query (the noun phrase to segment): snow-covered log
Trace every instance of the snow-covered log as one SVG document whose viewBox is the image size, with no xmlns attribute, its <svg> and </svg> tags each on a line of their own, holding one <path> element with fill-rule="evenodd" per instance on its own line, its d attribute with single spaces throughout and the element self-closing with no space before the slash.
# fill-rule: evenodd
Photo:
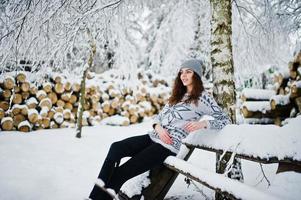
<svg viewBox="0 0 301 200">
<path fill-rule="evenodd" d="M 271 97 L 277 94 L 276 93 L 274 90 L 256 89 L 248 88 L 244 88 L 241 94 L 241 99 L 244 101 L 259 101 L 270 100 Z"/>
<path fill-rule="evenodd" d="M 55 84 L 54 87 L 54 91 L 58 94 L 62 94 L 63 93 L 65 89 L 63 84 L 59 82 Z"/>
<path fill-rule="evenodd" d="M 28 120 L 32 123 L 34 124 L 35 123 L 38 121 L 39 117 L 38 111 L 35 109 L 29 109 L 28 112 Z"/>
<path fill-rule="evenodd" d="M 4 110 L 5 111 L 7 111 L 9 108 L 9 103 L 6 101 L 0 101 L 0 108 Z"/>
<path fill-rule="evenodd" d="M 113 115 L 115 116 L 108 117 L 102 120 L 101 123 L 104 124 L 110 125 L 125 126 L 129 125 L 130 122 L 128 118 L 123 116 L 117 115 Z"/>
<path fill-rule="evenodd" d="M 3 82 L 4 89 L 9 89 L 7 90 L 13 89 L 15 85 L 15 81 L 13 77 L 9 76 L 6 76 Z"/>
<path fill-rule="evenodd" d="M 18 115 L 14 115 L 13 118 L 13 123 L 14 127 L 16 127 L 17 128 L 20 123 L 26 120 L 26 117 L 25 116 L 21 114 L 16 114 Z"/>
<path fill-rule="evenodd" d="M 271 97 L 270 102 L 271 110 L 282 110 L 288 112 L 292 109 L 292 105 L 291 104 L 289 95 L 276 95 Z"/>
<path fill-rule="evenodd" d="M 4 99 L 8 101 L 10 98 L 12 94 L 12 91 L 8 89 L 4 89 L 2 95 L 4 98 Z"/>
<path fill-rule="evenodd" d="M 24 81 L 21 85 L 21 87 L 20 87 L 23 92 L 28 92 L 30 89 L 30 83 L 26 81 Z"/>
<path fill-rule="evenodd" d="M 43 90 L 47 93 L 53 92 L 52 91 L 52 84 L 49 82 L 47 82 L 43 84 Z"/>
<path fill-rule="evenodd" d="M 41 100 L 39 104 L 39 107 L 43 108 L 41 107 L 47 107 L 49 111 L 52 107 L 52 103 L 51 99 L 47 98 L 45 98 Z"/>
<path fill-rule="evenodd" d="M 53 117 L 54 121 L 58 124 L 62 124 L 64 121 L 64 117 L 62 113 L 60 112 L 56 112 Z"/>
<path fill-rule="evenodd" d="M 26 119 L 24 122 L 23 120 L 20 124 L 19 122 L 18 129 L 18 130 L 22 132 L 27 132 L 31 131 L 31 125 Z"/>
<path fill-rule="evenodd" d="M 66 92 L 70 92 L 72 88 L 72 85 L 70 81 L 66 81 L 64 85 L 64 89 Z"/>
<path fill-rule="evenodd" d="M 70 101 L 71 95 L 71 93 L 69 92 L 63 92 L 65 93 L 61 94 L 61 99 L 66 102 Z"/>
<path fill-rule="evenodd" d="M 3 118 L 2 118 L 1 122 L 1 126 L 4 131 L 9 131 L 13 129 L 13 119 L 10 117 L 5 117 Z"/>
<path fill-rule="evenodd" d="M 41 127 L 45 129 L 50 127 L 50 120 L 51 122 L 50 118 L 46 117 L 43 117 L 41 121 Z"/>
<path fill-rule="evenodd" d="M 49 99 L 50 99 L 52 104 L 56 104 L 56 103 L 58 99 L 57 94 L 54 92 L 49 92 L 47 95 Z"/>
<path fill-rule="evenodd" d="M 18 72 L 17 77 L 16 75 L 16 79 L 18 83 L 22 83 L 25 82 L 26 78 L 26 74 L 23 72 Z"/>
<path fill-rule="evenodd" d="M 39 90 L 36 94 L 37 99 L 40 101 L 45 98 L 47 97 L 47 93 L 43 90 Z"/>
<path fill-rule="evenodd" d="M 20 113 L 21 112 L 21 108 L 19 106 L 21 105 L 16 104 L 12 106 L 11 111 L 13 115 L 16 115 Z"/>
<path fill-rule="evenodd" d="M 37 107 L 38 103 L 37 99 L 34 97 L 29 98 L 27 101 L 26 99 L 26 104 L 29 109 L 33 109 Z"/>
<path fill-rule="evenodd" d="M 79 92 L 80 90 L 80 84 L 78 83 L 73 83 L 72 86 L 72 90 L 75 92 Z"/>
<path fill-rule="evenodd" d="M 13 103 L 16 104 L 21 104 L 23 99 L 21 94 L 15 93 L 13 97 Z"/>
<path fill-rule="evenodd" d="M 66 102 L 64 106 L 65 110 L 66 109 L 72 110 L 73 108 L 73 104 L 69 102 Z"/>
<path fill-rule="evenodd" d="M 29 94 L 36 95 L 38 91 L 38 89 L 35 85 L 31 84 L 30 87 L 29 92 L 31 93 Z"/>
<path fill-rule="evenodd" d="M 65 102 L 63 100 L 59 99 L 58 99 L 56 103 L 57 108 L 58 107 L 62 107 L 63 108 L 65 106 Z"/>
</svg>

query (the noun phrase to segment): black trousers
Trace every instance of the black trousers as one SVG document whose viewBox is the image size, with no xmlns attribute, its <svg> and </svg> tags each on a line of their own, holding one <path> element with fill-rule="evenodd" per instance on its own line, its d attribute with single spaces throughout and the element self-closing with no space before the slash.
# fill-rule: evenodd
<svg viewBox="0 0 301 200">
<path fill-rule="evenodd" d="M 116 194 L 120 190 L 121 186 L 128 180 L 134 177 L 158 166 L 162 165 L 164 161 L 167 157 L 176 154 L 159 144 L 154 142 L 150 139 L 149 135 L 142 135 L 128 138 L 121 141 L 115 142 L 112 144 L 98 176 L 98 178 L 103 180 L 107 188 L 111 188 L 115 190 Z M 111 199 L 108 195 L 95 185 L 92 190 L 89 197 L 94 200 L 104 200 Z M 119 161 L 124 157 L 131 157 L 129 160 L 120 166 L 119 165 Z"/>
</svg>

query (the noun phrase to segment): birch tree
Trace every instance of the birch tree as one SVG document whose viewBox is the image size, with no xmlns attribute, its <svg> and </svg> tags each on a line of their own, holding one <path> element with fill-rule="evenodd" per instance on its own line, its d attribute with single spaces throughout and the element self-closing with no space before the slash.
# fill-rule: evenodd
<svg viewBox="0 0 301 200">
<path fill-rule="evenodd" d="M 235 108 L 236 96 L 235 92 L 234 71 L 233 61 L 232 46 L 231 35 L 232 37 L 232 7 L 231 0 L 210 0 L 212 9 L 211 30 L 211 60 L 213 72 L 213 94 L 217 102 L 225 111 L 229 113 L 233 123 L 237 122 L 236 121 L 235 116 Z M 216 159 L 216 169 L 217 173 L 225 173 L 228 161 L 230 160 L 231 155 L 225 154 L 221 159 L 221 155 L 217 154 Z M 241 160 L 235 159 L 231 170 L 228 174 L 229 177 L 237 179 L 241 181 L 243 180 L 240 161 Z M 221 194 L 216 194 L 216 199 L 222 199 Z"/>
</svg>

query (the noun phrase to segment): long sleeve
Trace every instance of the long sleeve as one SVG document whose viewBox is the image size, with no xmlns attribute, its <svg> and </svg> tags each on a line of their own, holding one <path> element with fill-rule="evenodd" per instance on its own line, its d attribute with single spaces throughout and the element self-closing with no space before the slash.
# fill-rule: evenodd
<svg viewBox="0 0 301 200">
<path fill-rule="evenodd" d="M 200 98 L 198 109 L 198 111 L 202 114 L 204 114 L 212 116 L 215 119 L 211 120 L 208 120 L 208 128 L 213 129 L 221 129 L 228 124 L 231 124 L 231 121 L 228 115 L 220 108 L 216 102 L 213 97 L 210 96 L 207 92 L 203 92 L 203 93 Z"/>
<path fill-rule="evenodd" d="M 167 103 L 160 112 L 154 117 L 153 116 L 153 121 L 152 125 L 153 129 L 156 124 L 161 124 L 162 118 L 163 113 L 165 108 L 169 106 L 168 105 Z"/>
</svg>

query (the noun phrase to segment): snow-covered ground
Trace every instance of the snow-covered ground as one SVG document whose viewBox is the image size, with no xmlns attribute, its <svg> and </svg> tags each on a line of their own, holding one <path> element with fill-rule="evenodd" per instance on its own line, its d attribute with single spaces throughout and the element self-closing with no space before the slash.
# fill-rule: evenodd
<svg viewBox="0 0 301 200">
<path fill-rule="evenodd" d="M 146 133 L 151 127 L 151 122 L 147 121 L 140 124 L 123 127 L 101 125 L 93 127 L 84 127 L 81 140 L 75 137 L 75 129 L 64 129 L 42 130 L 29 133 L 11 132 L 0 132 L 0 199 L 3 200 L 54 200 L 72 200 L 77 199 L 81 200 L 88 196 L 93 186 L 101 166 L 109 147 L 112 142 L 123 139 L 127 137 Z M 263 178 L 259 164 L 243 160 L 242 165 L 245 181 L 249 185 L 265 190 L 276 191 L 276 194 L 283 194 L 284 198 L 298 199 L 301 194 L 301 175 L 293 172 L 279 174 L 275 174 L 277 168 L 277 164 L 267 165 L 262 165 L 265 173 L 271 183 L 269 189 L 267 183 Z M 167 200 L 182 199 L 189 199 L 194 200 L 211 199 L 215 196 L 212 191 L 198 184 L 198 188 L 191 184 L 188 189 L 183 176 L 179 176 L 166 198 Z M 197 150 L 193 154 L 189 161 L 206 170 L 215 171 L 215 154 L 213 153 Z"/>
</svg>

